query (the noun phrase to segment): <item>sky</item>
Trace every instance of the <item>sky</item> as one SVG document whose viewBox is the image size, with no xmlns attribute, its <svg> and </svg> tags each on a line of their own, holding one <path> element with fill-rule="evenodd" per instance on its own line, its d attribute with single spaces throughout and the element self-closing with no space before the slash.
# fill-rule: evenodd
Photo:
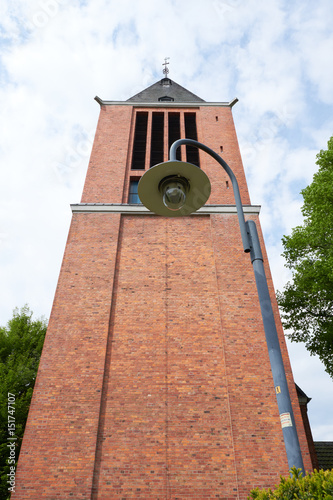
<svg viewBox="0 0 333 500">
<path fill-rule="evenodd" d="M 125 100 L 162 78 L 163 59 L 170 56 L 170 78 L 207 101 L 230 101 L 236 96 L 240 101 L 232 108 L 252 203 L 261 205 L 261 220 L 275 287 L 281 291 L 291 274 L 283 265 L 281 238 L 302 221 L 300 191 L 310 183 L 316 169 L 316 154 L 327 147 L 327 142 L 333 133 L 333 8 L 331 0 L 269 0 L 140 0 L 3 0 L 0 9 L 0 325 L 5 326 L 15 308 L 28 304 L 36 317 L 49 317 L 71 218 L 70 204 L 80 200 L 100 108 L 94 99 L 96 95 L 105 100 Z M 333 382 L 317 358 L 309 356 L 303 345 L 288 343 L 295 381 L 312 400 L 308 406 L 314 440 L 333 440 Z"/>
</svg>

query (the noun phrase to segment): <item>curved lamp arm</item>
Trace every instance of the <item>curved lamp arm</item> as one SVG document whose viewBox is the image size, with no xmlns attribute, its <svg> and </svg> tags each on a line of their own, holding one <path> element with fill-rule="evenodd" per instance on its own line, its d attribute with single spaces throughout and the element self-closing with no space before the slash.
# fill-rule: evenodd
<svg viewBox="0 0 333 500">
<path fill-rule="evenodd" d="M 191 139 L 185 139 L 179 139 L 173 143 L 170 149 L 169 157 L 171 161 L 177 161 L 176 154 L 177 149 L 182 145 L 191 145 L 196 147 L 204 151 L 214 158 L 217 162 L 221 165 L 228 175 L 232 183 L 236 206 L 239 223 L 241 234 L 243 244 L 244 252 L 249 253 L 250 251 L 250 243 L 246 226 L 245 221 L 238 183 L 236 178 L 230 167 L 228 165 L 220 156 L 211 149 L 203 144 Z"/>
</svg>

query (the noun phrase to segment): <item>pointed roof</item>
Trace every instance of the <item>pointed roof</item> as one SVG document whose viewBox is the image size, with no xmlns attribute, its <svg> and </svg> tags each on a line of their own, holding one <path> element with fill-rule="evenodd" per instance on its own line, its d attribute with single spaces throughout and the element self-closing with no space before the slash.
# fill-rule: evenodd
<svg viewBox="0 0 333 500">
<path fill-rule="evenodd" d="M 312 399 L 308 397 L 299 386 L 295 383 L 297 393 L 299 402 L 300 404 L 303 403 L 308 404 L 311 400 Z"/>
<path fill-rule="evenodd" d="M 331 441 L 315 441 L 314 443 L 316 452 L 317 454 L 319 469 L 330 470 L 333 468 L 333 442 Z"/>
<path fill-rule="evenodd" d="M 189 102 L 193 103 L 198 102 L 204 103 L 205 101 L 175 82 L 168 78 L 163 78 L 163 79 L 155 83 L 149 87 L 130 98 L 126 100 L 129 102 L 156 103 L 160 101 L 185 103 Z"/>
</svg>

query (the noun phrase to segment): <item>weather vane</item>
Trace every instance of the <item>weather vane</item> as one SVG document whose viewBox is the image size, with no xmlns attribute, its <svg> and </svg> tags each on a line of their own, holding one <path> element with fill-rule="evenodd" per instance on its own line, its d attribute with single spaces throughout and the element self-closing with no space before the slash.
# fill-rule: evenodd
<svg viewBox="0 0 333 500">
<path fill-rule="evenodd" d="M 170 57 L 166 57 L 165 60 L 165 62 L 161 64 L 164 66 L 163 71 L 164 76 L 165 74 L 165 78 L 166 78 L 169 72 L 169 70 L 167 66 L 169 63 L 170 62 L 166 62 L 170 59 Z"/>
</svg>

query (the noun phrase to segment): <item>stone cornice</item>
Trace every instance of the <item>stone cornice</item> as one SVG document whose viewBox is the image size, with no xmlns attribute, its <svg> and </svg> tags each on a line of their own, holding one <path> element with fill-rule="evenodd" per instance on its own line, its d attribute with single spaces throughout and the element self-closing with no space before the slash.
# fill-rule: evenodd
<svg viewBox="0 0 333 500">
<path fill-rule="evenodd" d="M 73 213 L 100 213 L 104 212 L 111 213 L 117 213 L 135 215 L 156 215 L 144 206 L 140 204 L 118 204 L 96 203 L 80 203 L 76 204 L 70 204 Z M 206 205 L 191 215 L 201 215 L 224 214 L 232 214 L 237 213 L 235 205 Z M 260 205 L 243 205 L 244 214 L 260 214 Z"/>
<path fill-rule="evenodd" d="M 197 108 L 205 106 L 218 107 L 232 107 L 238 102 L 238 98 L 234 98 L 231 102 L 204 102 L 206 101 L 198 102 L 174 102 L 164 101 L 154 102 L 150 102 L 120 101 L 106 101 L 96 96 L 94 99 L 102 106 L 109 106 L 122 105 L 135 107 L 150 108 L 150 107 L 155 108 L 190 108 L 192 107 Z"/>
</svg>

